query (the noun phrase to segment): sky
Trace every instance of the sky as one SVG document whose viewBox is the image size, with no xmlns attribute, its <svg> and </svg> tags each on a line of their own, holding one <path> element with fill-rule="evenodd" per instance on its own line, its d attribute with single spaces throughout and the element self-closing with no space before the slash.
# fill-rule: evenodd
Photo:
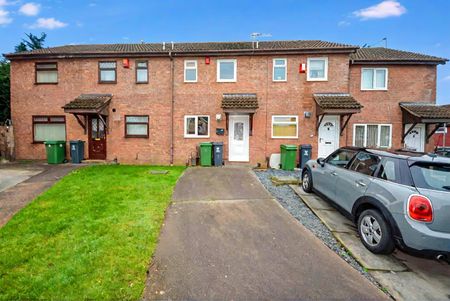
<svg viewBox="0 0 450 301">
<path fill-rule="evenodd" d="M 115 43 L 211 41 L 249 41 L 251 33 L 257 32 L 264 34 L 259 40 L 288 40 L 317 39 L 344 43 L 361 46 L 385 46 L 383 38 L 387 38 L 387 47 L 450 58 L 450 0 L 277 0 L 200 0 L 196 1 L 176 0 L 137 0 L 133 1 L 95 0 L 64 1 L 60 0 L 0 0 L 0 53 L 12 52 L 15 47 L 27 33 L 39 34 L 43 32 L 47 33 L 46 47 L 70 44 Z M 450 104 L 450 63 L 438 66 L 438 82 L 437 102 L 441 104 Z"/>
</svg>

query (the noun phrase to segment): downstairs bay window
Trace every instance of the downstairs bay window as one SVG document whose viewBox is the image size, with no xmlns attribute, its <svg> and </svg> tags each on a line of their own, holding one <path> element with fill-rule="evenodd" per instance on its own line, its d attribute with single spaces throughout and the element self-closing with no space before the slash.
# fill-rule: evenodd
<svg viewBox="0 0 450 301">
<path fill-rule="evenodd" d="M 184 137 L 187 138 L 208 138 L 209 136 L 209 116 L 195 115 L 188 115 L 190 116 L 185 116 L 184 121 Z"/>
<path fill-rule="evenodd" d="M 392 144 L 392 124 L 355 124 L 353 134 L 353 145 L 359 147 L 385 148 L 391 148 Z"/>
<path fill-rule="evenodd" d="M 66 125 L 65 116 L 32 116 L 33 128 L 33 143 L 42 143 L 46 141 L 52 141 L 59 140 L 66 141 Z"/>
</svg>

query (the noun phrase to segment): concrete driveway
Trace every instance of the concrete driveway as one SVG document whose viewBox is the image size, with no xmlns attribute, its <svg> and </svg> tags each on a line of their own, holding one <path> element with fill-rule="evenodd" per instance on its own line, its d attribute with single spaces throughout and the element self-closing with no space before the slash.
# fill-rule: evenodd
<svg viewBox="0 0 450 301">
<path fill-rule="evenodd" d="M 144 295 L 144 299 L 238 300 L 249 299 L 323 299 L 382 300 L 388 297 L 322 243 L 280 206 L 264 188 L 250 169 L 233 167 L 231 168 L 192 168 L 187 170 L 175 188 L 172 205 L 168 209 L 160 240 L 151 265 Z"/>
</svg>

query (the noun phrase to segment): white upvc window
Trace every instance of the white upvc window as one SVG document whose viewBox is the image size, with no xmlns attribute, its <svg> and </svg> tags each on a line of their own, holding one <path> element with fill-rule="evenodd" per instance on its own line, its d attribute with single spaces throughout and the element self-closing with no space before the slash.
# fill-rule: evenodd
<svg viewBox="0 0 450 301">
<path fill-rule="evenodd" d="M 307 81 L 327 81 L 328 79 L 328 58 L 326 57 L 316 57 L 312 58 L 308 58 L 307 61 Z"/>
<path fill-rule="evenodd" d="M 219 59 L 221 60 L 217 60 L 217 82 L 236 82 L 237 80 L 237 60 L 235 59 Z"/>
<path fill-rule="evenodd" d="M 387 90 L 388 84 L 388 68 L 361 68 L 361 90 Z"/>
<path fill-rule="evenodd" d="M 277 58 L 273 59 L 273 81 L 280 82 L 288 81 L 287 80 L 287 59 L 283 58 Z"/>
<path fill-rule="evenodd" d="M 389 148 L 393 147 L 392 146 L 392 124 L 354 124 L 353 135 L 353 145 L 359 147 Z"/>
<path fill-rule="evenodd" d="M 197 60 L 185 60 L 184 63 L 184 82 L 197 82 L 197 74 L 198 76 L 197 67 Z"/>
<path fill-rule="evenodd" d="M 272 115 L 272 138 L 298 139 L 298 116 L 294 115 Z"/>
<path fill-rule="evenodd" d="M 208 138 L 210 135 L 210 117 L 206 115 L 186 115 L 184 118 L 184 138 Z"/>
</svg>

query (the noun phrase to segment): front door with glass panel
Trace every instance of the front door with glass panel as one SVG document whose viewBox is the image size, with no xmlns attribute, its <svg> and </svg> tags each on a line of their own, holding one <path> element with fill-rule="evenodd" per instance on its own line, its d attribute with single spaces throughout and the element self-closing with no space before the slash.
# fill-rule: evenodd
<svg viewBox="0 0 450 301">
<path fill-rule="evenodd" d="M 422 124 L 418 124 L 411 130 L 405 138 L 404 144 L 405 148 L 406 148 L 419 152 L 423 152 L 424 150 L 424 138 L 425 126 Z M 407 124 L 405 127 L 405 133 L 411 126 L 411 124 Z"/>
<path fill-rule="evenodd" d="M 229 161 L 238 161 L 245 162 L 249 161 L 249 116 L 231 115 L 229 118 Z"/>
<path fill-rule="evenodd" d="M 106 129 L 101 119 L 97 117 L 91 116 L 89 119 L 89 159 L 106 160 Z M 107 122 L 106 121 L 106 117 L 102 118 Z"/>
<path fill-rule="evenodd" d="M 325 115 L 322 121 L 320 126 L 318 135 L 319 139 L 318 144 L 318 158 L 325 158 L 336 150 L 339 146 L 339 122 L 338 116 Z"/>
</svg>

